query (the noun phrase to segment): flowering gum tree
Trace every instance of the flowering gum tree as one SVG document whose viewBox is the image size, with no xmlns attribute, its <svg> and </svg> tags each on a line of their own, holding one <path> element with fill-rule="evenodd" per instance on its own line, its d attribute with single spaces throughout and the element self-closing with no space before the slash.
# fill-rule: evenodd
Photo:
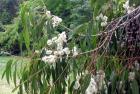
<svg viewBox="0 0 140 94">
<path fill-rule="evenodd" d="M 129 6 L 129 1 L 125 0 L 116 0 L 112 1 L 104 0 L 87 0 L 83 1 L 86 5 L 81 7 L 89 8 L 89 11 L 92 15 L 90 19 L 85 21 L 82 20 L 77 26 L 74 26 L 76 22 L 71 24 L 65 25 L 64 21 L 68 19 L 63 20 L 63 16 L 58 17 L 49 11 L 47 6 L 51 1 L 46 2 L 42 0 L 42 2 L 38 0 L 32 1 L 33 0 L 25 2 L 21 5 L 20 15 L 20 19 L 22 22 L 23 29 L 22 34 L 18 34 L 23 37 L 20 39 L 24 42 L 28 52 L 29 60 L 24 65 L 18 66 L 16 61 L 9 61 L 5 70 L 4 75 L 6 74 L 7 80 L 11 77 L 11 72 L 13 75 L 13 80 L 15 84 L 15 88 L 13 91 L 19 88 L 19 94 L 25 92 L 28 94 L 129 94 L 130 91 L 133 94 L 139 94 L 139 71 L 140 41 L 139 21 L 140 15 L 140 7 Z M 9 72 L 9 68 L 13 65 L 15 70 Z M 16 80 L 18 76 L 19 82 L 17 86 Z M 70 10 L 77 12 L 78 8 Z M 74 16 L 72 12 L 70 15 L 70 19 Z M 77 1 L 70 0 L 71 4 L 72 3 Z M 80 15 L 81 19 L 83 17 L 82 12 Z M 18 72 L 17 70 L 17 66 L 20 67 Z"/>
</svg>

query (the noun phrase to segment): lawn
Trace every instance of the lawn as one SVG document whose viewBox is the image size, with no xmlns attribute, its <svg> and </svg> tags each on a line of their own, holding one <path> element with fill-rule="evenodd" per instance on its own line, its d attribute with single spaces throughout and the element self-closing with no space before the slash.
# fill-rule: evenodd
<svg viewBox="0 0 140 94">
<path fill-rule="evenodd" d="M 4 78 L 2 79 L 0 79 L 0 90 L 0 94 L 17 94 L 17 92 L 13 93 L 11 91 L 13 90 L 14 86 L 14 84 L 12 83 L 9 85 L 6 80 L 6 78 Z M 1 55 L 0 60 L 0 71 L 1 69 L 0 74 L 0 78 L 2 78 L 2 75 L 3 72 L 5 68 L 6 64 L 8 61 L 8 60 L 12 59 L 15 60 L 19 60 L 20 64 L 21 63 L 24 61 L 25 61 L 27 60 L 20 57 L 7 56 L 3 57 Z"/>
</svg>

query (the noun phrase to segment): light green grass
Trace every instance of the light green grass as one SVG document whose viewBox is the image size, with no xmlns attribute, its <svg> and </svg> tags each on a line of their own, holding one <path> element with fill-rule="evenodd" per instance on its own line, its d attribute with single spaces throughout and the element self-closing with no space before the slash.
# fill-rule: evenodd
<svg viewBox="0 0 140 94">
<path fill-rule="evenodd" d="M 13 84 L 9 85 L 6 80 L 5 78 L 1 79 L 0 80 L 0 94 L 17 94 L 17 92 L 13 93 L 11 92 L 14 87 Z M 1 69 L 0 74 L 0 78 L 3 78 L 1 77 L 4 70 L 7 62 L 11 59 L 13 58 L 11 57 L 0 57 L 0 71 Z"/>
<path fill-rule="evenodd" d="M 12 56 L 1 56 L 0 59 L 0 94 L 17 94 L 17 92 L 12 93 L 11 91 L 13 90 L 14 86 L 14 85 L 11 81 L 11 84 L 9 85 L 6 80 L 5 78 L 1 79 L 2 77 L 3 72 L 5 68 L 7 62 L 12 59 L 12 60 L 16 61 L 17 59 L 19 63 L 22 63 L 28 61 L 28 59 L 20 57 Z"/>
</svg>

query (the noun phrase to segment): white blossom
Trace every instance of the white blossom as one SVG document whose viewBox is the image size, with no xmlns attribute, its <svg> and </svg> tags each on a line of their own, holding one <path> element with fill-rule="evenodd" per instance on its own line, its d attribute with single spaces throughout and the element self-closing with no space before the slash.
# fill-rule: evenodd
<svg viewBox="0 0 140 94">
<path fill-rule="evenodd" d="M 59 50 L 61 51 L 58 51 L 58 53 L 60 56 L 64 55 L 64 51 L 63 50 Z"/>
<path fill-rule="evenodd" d="M 47 58 L 49 58 L 48 63 L 55 63 L 57 58 L 55 55 L 51 55 Z"/>
<path fill-rule="evenodd" d="M 100 12 L 99 16 L 96 17 L 96 20 L 99 20 L 103 18 L 103 14 L 101 13 Z"/>
<path fill-rule="evenodd" d="M 59 25 L 62 21 L 62 19 L 57 16 L 53 15 L 52 19 L 52 23 L 53 27 L 55 27 Z"/>
<path fill-rule="evenodd" d="M 59 34 L 58 37 L 58 42 L 67 42 L 67 39 L 66 32 L 63 32 Z"/>
<path fill-rule="evenodd" d="M 63 49 L 63 43 L 57 43 L 57 51 L 59 51 Z"/>
<path fill-rule="evenodd" d="M 49 57 L 45 56 L 43 58 L 42 56 L 42 61 L 47 62 L 47 58 Z"/>
<path fill-rule="evenodd" d="M 70 51 L 68 47 L 64 48 L 63 50 L 67 56 L 68 55 L 70 54 Z"/>
<path fill-rule="evenodd" d="M 47 17 L 50 18 L 51 16 L 51 12 L 47 10 L 46 13 Z"/>
<path fill-rule="evenodd" d="M 49 64 L 55 63 L 57 58 L 55 55 L 48 55 L 50 56 L 46 56 L 42 57 L 42 61 L 47 62 Z"/>
<path fill-rule="evenodd" d="M 107 25 L 107 22 L 101 22 L 101 26 L 103 27 Z"/>
<path fill-rule="evenodd" d="M 107 21 L 108 19 L 108 17 L 104 15 L 101 13 L 100 12 L 99 16 L 96 17 L 96 20 L 100 20 L 101 19 L 103 21 Z"/>
<path fill-rule="evenodd" d="M 107 16 L 103 16 L 102 21 L 107 22 L 108 18 Z"/>
<path fill-rule="evenodd" d="M 67 39 L 66 34 L 67 33 L 63 32 L 59 34 L 57 40 L 56 38 L 57 50 L 62 50 L 63 49 L 63 45 L 65 41 L 66 43 L 67 41 L 66 37 Z"/>
<path fill-rule="evenodd" d="M 54 55 L 58 56 L 59 55 L 58 51 L 54 51 Z"/>
<path fill-rule="evenodd" d="M 48 55 L 52 54 L 53 51 L 51 50 L 46 50 L 46 54 Z"/>
<path fill-rule="evenodd" d="M 62 33 L 58 35 L 58 37 L 55 42 L 56 42 L 57 46 L 57 50 L 62 50 L 63 48 L 63 46 L 64 42 L 68 42 L 67 41 L 66 37 L 67 39 L 66 34 L 67 33 L 63 32 Z"/>
<path fill-rule="evenodd" d="M 47 46 L 48 44 L 49 46 L 53 44 L 52 40 L 48 40 L 47 42 Z"/>
<path fill-rule="evenodd" d="M 53 27 L 55 27 L 59 25 L 62 21 L 63 20 L 59 17 L 54 15 L 51 15 L 51 12 L 47 10 L 46 13 L 47 17 L 50 18 L 52 17 L 51 21 L 52 19 L 52 23 Z M 48 21 L 46 21 L 46 26 L 48 23 Z"/>
<path fill-rule="evenodd" d="M 96 20 L 100 20 L 100 17 L 98 16 L 97 15 Z"/>
<path fill-rule="evenodd" d="M 56 42 L 57 38 L 58 37 L 53 37 L 52 40 L 54 42 Z"/>
<path fill-rule="evenodd" d="M 100 12 L 99 16 L 96 17 L 96 20 L 101 20 L 101 26 L 103 27 L 107 25 L 107 23 L 108 17 L 104 15 L 101 13 Z"/>
<path fill-rule="evenodd" d="M 100 20 L 100 17 L 98 16 L 97 15 L 96 20 Z"/>
</svg>

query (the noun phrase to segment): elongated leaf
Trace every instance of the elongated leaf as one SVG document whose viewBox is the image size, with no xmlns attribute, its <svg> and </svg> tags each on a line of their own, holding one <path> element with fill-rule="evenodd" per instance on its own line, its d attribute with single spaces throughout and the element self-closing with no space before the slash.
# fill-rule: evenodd
<svg viewBox="0 0 140 94">
<path fill-rule="evenodd" d="M 15 64 L 14 72 L 13 73 L 13 78 L 14 84 L 16 87 L 17 75 L 17 64 Z M 16 62 L 17 62 L 17 61 L 16 60 Z"/>
<path fill-rule="evenodd" d="M 132 88 L 131 86 L 132 90 L 132 94 L 139 94 L 139 86 L 136 80 L 135 79 L 132 83 Z"/>
<path fill-rule="evenodd" d="M 12 69 L 11 70 L 12 66 L 11 68 L 13 60 L 9 60 L 6 65 L 6 67 L 3 73 L 2 78 L 6 75 L 7 82 L 10 83 L 9 81 L 11 77 L 11 73 Z"/>
</svg>

